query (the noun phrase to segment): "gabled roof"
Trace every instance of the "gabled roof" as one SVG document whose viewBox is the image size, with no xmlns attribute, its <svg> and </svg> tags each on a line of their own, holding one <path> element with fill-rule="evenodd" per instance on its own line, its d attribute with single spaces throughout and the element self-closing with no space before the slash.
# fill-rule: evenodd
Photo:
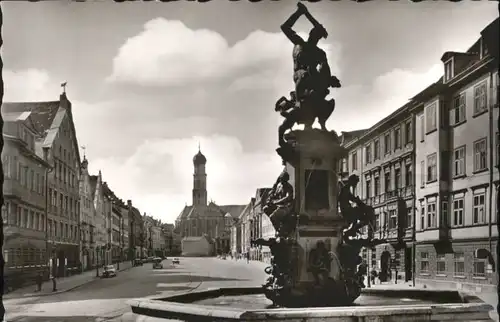
<svg viewBox="0 0 500 322">
<path fill-rule="evenodd" d="M 245 215 L 249 213 L 252 206 L 252 202 L 249 202 L 242 210 L 238 216 L 238 219 L 240 219 L 244 217 Z"/>
<path fill-rule="evenodd" d="M 33 124 L 39 134 L 45 136 L 43 146 L 47 147 L 51 147 L 52 143 L 56 136 L 60 125 L 66 113 L 69 115 L 69 122 L 73 133 L 72 137 L 77 161 L 80 165 L 81 160 L 79 148 L 76 135 L 76 131 L 71 110 L 71 103 L 67 98 L 66 93 L 62 93 L 58 101 L 32 102 L 6 102 L 2 104 L 2 112 L 19 112 L 28 111 L 32 112 Z"/>
<path fill-rule="evenodd" d="M 60 101 L 49 101 L 45 102 L 7 102 L 3 103 L 1 108 L 4 113 L 23 112 L 28 111 L 32 112 L 31 116 L 33 119 L 33 123 L 36 129 L 40 134 L 44 134 L 52 125 L 54 119 L 59 109 Z"/>
</svg>

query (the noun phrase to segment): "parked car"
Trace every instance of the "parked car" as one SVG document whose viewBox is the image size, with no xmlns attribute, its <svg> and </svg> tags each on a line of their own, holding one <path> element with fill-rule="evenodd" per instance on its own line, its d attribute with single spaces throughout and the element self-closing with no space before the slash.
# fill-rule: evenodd
<svg viewBox="0 0 500 322">
<path fill-rule="evenodd" d="M 133 262 L 133 266 L 143 266 L 143 263 L 141 259 L 135 259 Z"/>
<path fill-rule="evenodd" d="M 176 257 L 172 259 L 172 264 L 180 264 L 180 262 L 179 258 Z"/>
<path fill-rule="evenodd" d="M 163 267 L 162 262 L 162 258 L 158 257 L 153 259 L 153 269 L 162 269 Z"/>
<path fill-rule="evenodd" d="M 102 276 L 103 278 L 114 277 L 117 275 L 116 270 L 114 266 L 115 265 L 107 265 L 105 266 L 104 267 L 104 272 L 103 270 Z"/>
</svg>

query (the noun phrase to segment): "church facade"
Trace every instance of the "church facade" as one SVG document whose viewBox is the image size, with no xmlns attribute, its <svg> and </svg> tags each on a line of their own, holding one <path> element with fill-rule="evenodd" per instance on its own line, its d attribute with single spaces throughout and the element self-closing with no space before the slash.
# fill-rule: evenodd
<svg viewBox="0 0 500 322">
<path fill-rule="evenodd" d="M 191 206 L 186 205 L 176 219 L 176 229 L 181 235 L 182 239 L 190 240 L 194 237 L 205 237 L 211 243 L 212 247 L 211 254 L 221 254 L 230 252 L 230 228 L 233 222 L 245 207 L 245 205 L 217 205 L 214 201 L 208 202 L 207 197 L 207 180 L 206 165 L 207 159 L 199 150 L 193 159 L 194 172 L 193 177 L 192 202 Z"/>
</svg>

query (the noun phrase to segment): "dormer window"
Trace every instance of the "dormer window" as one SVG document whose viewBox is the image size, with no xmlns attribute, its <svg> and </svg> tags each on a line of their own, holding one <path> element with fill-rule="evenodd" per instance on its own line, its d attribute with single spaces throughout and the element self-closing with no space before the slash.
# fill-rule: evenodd
<svg viewBox="0 0 500 322">
<path fill-rule="evenodd" d="M 486 42 L 486 40 L 485 42 L 481 36 L 480 41 L 480 57 L 481 59 L 489 54 L 488 48 Z"/>
<path fill-rule="evenodd" d="M 444 81 L 447 82 L 453 78 L 454 77 L 453 58 L 450 59 L 444 63 L 445 72 L 444 75 Z"/>
</svg>

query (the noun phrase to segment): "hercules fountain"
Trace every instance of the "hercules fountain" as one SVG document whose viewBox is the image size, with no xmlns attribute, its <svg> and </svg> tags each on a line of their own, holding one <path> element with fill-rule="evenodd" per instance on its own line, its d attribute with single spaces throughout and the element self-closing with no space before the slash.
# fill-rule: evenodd
<svg viewBox="0 0 500 322">
<path fill-rule="evenodd" d="M 253 288 L 226 288 L 182 294 L 154 300 L 138 299 L 130 302 L 134 315 L 150 316 L 153 320 L 172 319 L 187 321 L 372 321 L 492 321 L 487 313 L 494 308 L 475 297 L 455 291 L 365 289 L 363 282 L 367 272 L 359 254 L 362 247 L 372 247 L 386 241 L 373 238 L 374 209 L 365 204 L 351 192 L 360 179 L 354 173 L 344 182 L 339 182 L 336 165 L 346 154 L 335 131 L 327 131 L 325 124 L 335 107 L 334 99 L 326 100 L 331 88 L 341 88 L 340 81 L 331 73 L 325 52 L 317 46 L 319 40 L 328 36 L 326 29 L 311 15 L 305 5 L 299 3 L 296 10 L 281 26 L 283 33 L 293 44 L 294 88 L 289 99 L 281 97 L 274 108 L 285 118 L 278 132 L 279 147 L 276 151 L 282 159 L 284 168 L 277 180 L 263 209 L 276 230 L 276 238 L 253 240 L 252 244 L 269 246 L 273 256 L 271 265 L 265 269 L 269 277 L 262 286 Z M 293 31 L 293 24 L 303 15 L 314 25 L 306 41 Z M 360 239 L 360 230 L 367 226 L 368 238 Z M 294 124 L 304 124 L 304 130 L 291 130 Z M 317 117 L 321 128 L 313 129 L 312 125 Z"/>
</svg>

